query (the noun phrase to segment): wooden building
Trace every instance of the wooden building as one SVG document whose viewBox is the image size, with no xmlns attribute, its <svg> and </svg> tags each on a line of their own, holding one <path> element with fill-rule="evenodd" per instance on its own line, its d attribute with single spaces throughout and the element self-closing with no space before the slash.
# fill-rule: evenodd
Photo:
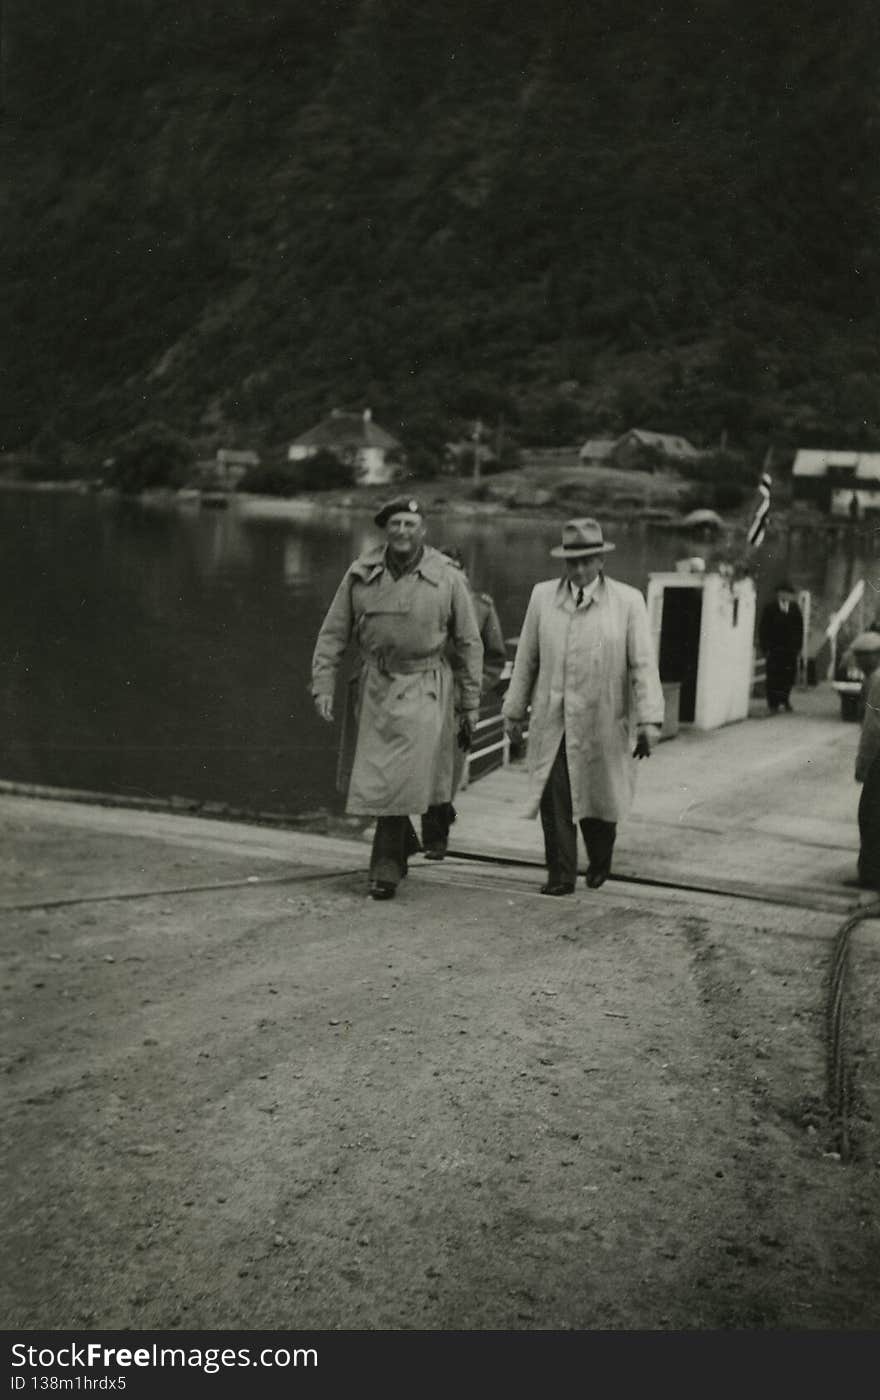
<svg viewBox="0 0 880 1400">
<path fill-rule="evenodd" d="M 388 484 L 400 474 L 403 461 L 403 453 L 400 441 L 373 421 L 371 411 L 368 407 L 361 413 L 334 409 L 329 416 L 294 440 L 288 448 L 288 460 L 292 462 L 303 460 L 323 450 L 333 453 L 343 461 L 349 462 L 355 467 L 357 485 Z"/>
<path fill-rule="evenodd" d="M 802 449 L 797 452 L 792 470 L 792 499 L 814 504 L 827 513 L 837 518 L 860 519 L 869 513 L 880 511 L 880 453 L 872 452 Z"/>
</svg>

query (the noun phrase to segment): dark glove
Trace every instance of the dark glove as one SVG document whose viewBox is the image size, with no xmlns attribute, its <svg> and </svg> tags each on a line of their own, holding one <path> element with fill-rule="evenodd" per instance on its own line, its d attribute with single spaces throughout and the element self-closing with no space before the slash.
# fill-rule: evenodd
<svg viewBox="0 0 880 1400">
<path fill-rule="evenodd" d="M 503 723 L 504 732 L 512 744 L 517 745 L 521 744 L 523 732 L 523 722 L 504 718 Z"/>
<path fill-rule="evenodd" d="M 457 743 L 459 748 L 465 753 L 469 751 L 472 743 L 473 734 L 471 718 L 467 715 L 462 715 L 459 722 L 457 737 Z"/>
<path fill-rule="evenodd" d="M 633 757 L 640 759 L 651 756 L 652 750 L 652 745 L 649 737 L 645 732 L 638 734 L 635 747 L 633 751 Z"/>
</svg>

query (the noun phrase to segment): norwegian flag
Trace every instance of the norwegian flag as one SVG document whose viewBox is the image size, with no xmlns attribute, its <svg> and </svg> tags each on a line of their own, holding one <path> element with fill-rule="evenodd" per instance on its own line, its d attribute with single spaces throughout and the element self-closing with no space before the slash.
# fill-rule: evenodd
<svg viewBox="0 0 880 1400">
<path fill-rule="evenodd" d="M 749 545 L 755 548 L 759 547 L 763 540 L 766 530 L 770 509 L 770 489 L 772 484 L 770 474 L 765 471 L 761 476 L 758 487 L 759 501 L 755 514 L 747 534 L 747 541 Z"/>
</svg>

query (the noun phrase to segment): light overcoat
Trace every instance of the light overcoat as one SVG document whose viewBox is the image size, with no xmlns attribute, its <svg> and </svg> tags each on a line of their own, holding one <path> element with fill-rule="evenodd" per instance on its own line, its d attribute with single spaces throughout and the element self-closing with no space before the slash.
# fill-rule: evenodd
<svg viewBox="0 0 880 1400">
<path fill-rule="evenodd" d="M 445 651 L 450 640 L 457 656 L 461 710 L 474 718 L 479 706 L 483 649 L 467 586 L 459 570 L 440 552 L 426 546 L 416 568 L 396 579 L 386 567 L 384 546 L 368 550 L 349 567 L 329 608 L 317 638 L 312 665 L 312 695 L 333 696 L 340 664 L 351 639 L 358 647 L 358 668 L 353 689 L 356 737 L 345 811 L 357 815 L 406 815 L 424 812 L 430 805 L 451 801 L 453 782 L 453 672 Z"/>
<path fill-rule="evenodd" d="M 635 729 L 638 724 L 663 725 L 664 701 L 644 600 L 636 588 L 602 577 L 588 607 L 576 609 L 567 580 L 542 581 L 533 588 L 517 648 L 512 677 L 501 713 L 509 720 L 522 722 L 531 704 L 528 733 L 529 815 L 536 816 L 549 773 L 564 733 L 574 821 L 590 816 L 614 823 L 624 817 L 632 804 L 637 760 L 632 757 Z"/>
</svg>

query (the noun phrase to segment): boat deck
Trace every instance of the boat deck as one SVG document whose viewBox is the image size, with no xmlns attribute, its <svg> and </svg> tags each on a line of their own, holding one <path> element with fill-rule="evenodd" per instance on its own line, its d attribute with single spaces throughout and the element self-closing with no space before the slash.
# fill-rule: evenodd
<svg viewBox="0 0 880 1400">
<path fill-rule="evenodd" d="M 860 899 L 855 870 L 859 842 L 856 816 L 859 792 L 852 773 L 859 726 L 841 721 L 839 699 L 829 684 L 793 692 L 794 713 L 768 716 L 761 701 L 754 702 L 749 719 L 709 732 L 683 728 L 640 765 L 634 809 L 619 828 L 614 877 L 713 889 L 833 910 L 847 908 Z M 451 834 L 451 855 L 544 864 L 540 821 L 526 817 L 528 781 L 526 762 L 515 762 L 479 778 L 456 798 L 458 818 Z"/>
</svg>

